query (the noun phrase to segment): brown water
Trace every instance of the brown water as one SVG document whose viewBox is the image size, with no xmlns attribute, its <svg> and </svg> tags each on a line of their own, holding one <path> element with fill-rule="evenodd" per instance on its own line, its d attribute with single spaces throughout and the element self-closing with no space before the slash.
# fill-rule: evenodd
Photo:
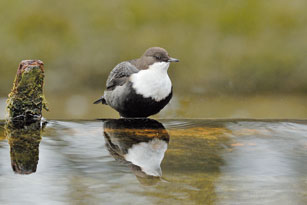
<svg viewBox="0 0 307 205">
<path fill-rule="evenodd" d="M 94 121 L 49 121 L 41 133 L 35 126 L 24 129 L 15 129 L 0 123 L 0 204 L 279 204 L 307 204 L 307 121 L 301 120 L 283 121 L 239 120 L 98 120 Z"/>
</svg>

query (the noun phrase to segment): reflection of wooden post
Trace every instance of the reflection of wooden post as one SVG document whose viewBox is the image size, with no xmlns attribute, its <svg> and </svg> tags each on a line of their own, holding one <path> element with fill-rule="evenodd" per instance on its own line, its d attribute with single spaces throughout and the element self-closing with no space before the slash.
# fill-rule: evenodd
<svg viewBox="0 0 307 205">
<path fill-rule="evenodd" d="M 43 62 L 39 60 L 23 60 L 19 65 L 13 86 L 12 90 L 9 95 L 7 102 L 7 107 L 9 116 L 9 120 L 29 123 L 30 122 L 39 121 L 42 116 L 42 108 L 47 109 L 43 93 L 44 77 L 44 73 Z"/>
<path fill-rule="evenodd" d="M 41 128 L 40 121 L 34 122 L 23 127 L 13 121 L 7 121 L 5 128 L 5 134 L 8 140 L 10 147 L 11 164 L 14 172 L 20 174 L 30 174 L 36 172 L 38 162 L 39 158 L 39 146 L 41 139 Z"/>
</svg>

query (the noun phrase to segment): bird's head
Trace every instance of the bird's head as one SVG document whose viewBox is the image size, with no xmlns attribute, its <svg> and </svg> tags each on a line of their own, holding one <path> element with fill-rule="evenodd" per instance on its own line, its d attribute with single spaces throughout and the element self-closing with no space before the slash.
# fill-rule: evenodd
<svg viewBox="0 0 307 205">
<path fill-rule="evenodd" d="M 156 65 L 160 65 L 165 67 L 168 68 L 169 64 L 172 62 L 179 62 L 179 60 L 175 58 L 170 57 L 165 49 L 158 47 L 152 47 L 148 49 L 147 49 L 143 55 L 140 59 L 142 63 L 141 62 L 143 68 L 146 69 L 150 67 L 155 64 Z"/>
</svg>

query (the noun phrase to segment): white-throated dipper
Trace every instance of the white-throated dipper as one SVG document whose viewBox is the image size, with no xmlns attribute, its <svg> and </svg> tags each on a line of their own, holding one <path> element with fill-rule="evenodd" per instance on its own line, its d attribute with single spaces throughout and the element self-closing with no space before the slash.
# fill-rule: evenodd
<svg viewBox="0 0 307 205">
<path fill-rule="evenodd" d="M 115 67 L 111 72 L 106 83 L 106 89 L 103 96 L 101 98 L 94 102 L 94 104 L 102 103 L 110 106 L 117 111 L 118 111 L 121 117 L 147 117 L 156 114 L 168 104 L 172 96 L 172 84 L 167 72 L 171 62 L 177 62 L 180 60 L 170 57 L 165 49 L 158 47 L 153 47 L 146 50 L 144 54 L 140 58 L 122 62 Z"/>
</svg>

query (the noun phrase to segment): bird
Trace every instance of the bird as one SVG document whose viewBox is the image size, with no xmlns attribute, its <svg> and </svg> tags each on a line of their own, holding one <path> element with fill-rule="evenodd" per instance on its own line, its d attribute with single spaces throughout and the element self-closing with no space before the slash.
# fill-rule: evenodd
<svg viewBox="0 0 307 205">
<path fill-rule="evenodd" d="M 173 87 L 167 71 L 171 62 L 179 62 L 179 60 L 169 56 L 168 52 L 163 48 L 159 47 L 151 47 L 146 50 L 140 58 L 122 62 L 115 66 L 108 76 L 104 93 L 99 99 L 94 102 L 95 105 L 100 103 L 108 105 L 117 111 L 122 118 L 145 118 L 158 113 L 168 104 L 172 97 L 173 93 Z"/>
</svg>

